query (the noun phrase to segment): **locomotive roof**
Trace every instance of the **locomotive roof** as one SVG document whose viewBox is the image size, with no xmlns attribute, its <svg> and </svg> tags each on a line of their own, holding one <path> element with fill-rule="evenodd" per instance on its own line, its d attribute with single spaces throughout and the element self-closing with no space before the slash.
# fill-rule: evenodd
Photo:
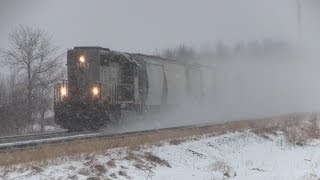
<svg viewBox="0 0 320 180">
<path fill-rule="evenodd" d="M 98 46 L 77 46 L 72 49 L 74 50 L 82 50 L 86 49 L 91 50 L 99 50 L 102 52 L 109 54 L 109 53 L 114 54 L 121 55 L 127 59 L 127 60 L 135 63 L 138 65 L 140 65 L 141 61 L 143 61 L 147 63 L 150 63 L 155 61 L 157 62 L 161 61 L 165 63 L 171 63 L 184 65 L 203 66 L 212 68 L 212 66 L 208 65 L 201 64 L 197 62 L 190 63 L 178 61 L 174 59 L 171 59 L 153 55 L 149 55 L 138 53 L 131 53 L 115 51 L 108 49 L 110 48 L 105 48 Z"/>
<path fill-rule="evenodd" d="M 132 60 L 132 58 L 134 59 L 146 58 L 150 58 L 156 60 L 161 60 L 173 62 L 177 63 L 182 64 L 181 62 L 174 60 L 176 59 L 172 59 L 164 58 L 159 56 L 149 55 L 138 53 L 131 53 L 115 51 L 111 51 L 109 48 L 105 48 L 98 46 L 77 46 L 72 49 L 74 50 L 83 50 L 87 49 L 88 50 L 92 50 L 97 49 L 95 50 L 109 51 L 116 54 L 125 56 L 128 59 Z M 144 60 L 146 59 L 142 59 Z"/>
<path fill-rule="evenodd" d="M 110 51 L 110 49 L 109 48 L 105 48 L 98 46 L 77 46 L 73 48 L 73 50 L 88 49 L 94 49 L 99 50 Z"/>
<path fill-rule="evenodd" d="M 158 56 L 148 55 L 137 53 L 127 53 L 131 56 L 137 61 L 143 61 L 147 63 L 154 63 L 156 62 L 161 64 L 166 63 L 171 63 L 175 64 L 186 65 L 186 64 L 173 59 L 168 59 Z"/>
<path fill-rule="evenodd" d="M 133 62 L 139 65 L 143 62 L 144 63 L 150 63 L 154 62 L 163 63 L 172 63 L 184 65 L 186 64 L 172 59 L 167 59 L 162 57 L 150 55 L 148 55 L 137 53 L 131 53 L 115 51 L 102 51 L 99 53 L 102 53 L 111 56 L 111 57 L 115 55 L 119 55 L 123 57 L 127 60 L 131 62 Z"/>
<path fill-rule="evenodd" d="M 140 57 L 138 56 L 143 57 L 150 58 L 164 60 L 164 61 L 179 62 L 177 60 L 173 59 L 164 58 L 160 56 L 150 55 L 143 54 L 139 53 L 130 53 L 131 55 L 137 57 L 137 56 Z"/>
</svg>

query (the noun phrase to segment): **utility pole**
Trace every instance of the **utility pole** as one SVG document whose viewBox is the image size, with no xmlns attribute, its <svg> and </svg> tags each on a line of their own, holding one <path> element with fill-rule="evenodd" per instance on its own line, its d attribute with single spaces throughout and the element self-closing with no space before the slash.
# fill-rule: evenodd
<svg viewBox="0 0 320 180">
<path fill-rule="evenodd" d="M 301 13 L 301 4 L 300 0 L 295 1 L 297 2 L 297 19 L 298 35 L 298 41 L 301 42 L 302 38 L 302 28 Z"/>
</svg>

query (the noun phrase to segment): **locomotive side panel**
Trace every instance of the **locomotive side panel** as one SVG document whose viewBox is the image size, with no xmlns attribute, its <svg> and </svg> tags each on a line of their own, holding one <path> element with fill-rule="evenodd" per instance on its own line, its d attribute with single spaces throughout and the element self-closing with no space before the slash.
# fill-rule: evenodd
<svg viewBox="0 0 320 180">
<path fill-rule="evenodd" d="M 108 52 L 100 54 L 100 81 L 102 89 L 101 90 L 102 96 L 102 100 L 107 104 L 111 106 L 121 105 L 122 106 L 131 106 L 136 103 L 139 103 L 138 98 L 139 100 L 139 84 L 137 64 L 134 62 L 129 60 L 125 53 L 112 52 Z"/>
<path fill-rule="evenodd" d="M 100 55 L 100 77 L 102 100 L 109 104 L 116 104 L 117 98 L 116 99 L 115 89 L 116 85 L 120 82 L 119 69 L 119 63 L 115 62 L 117 61 L 112 61 L 105 55 Z"/>
</svg>

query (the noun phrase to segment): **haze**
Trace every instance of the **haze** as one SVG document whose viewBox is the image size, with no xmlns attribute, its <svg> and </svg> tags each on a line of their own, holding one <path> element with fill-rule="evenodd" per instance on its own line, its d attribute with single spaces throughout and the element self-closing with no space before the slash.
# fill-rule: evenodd
<svg viewBox="0 0 320 180">
<path fill-rule="evenodd" d="M 249 117 L 296 111 L 313 110 L 319 108 L 320 101 L 316 98 L 320 89 L 317 82 L 320 75 L 317 70 L 320 64 L 316 60 L 318 56 L 319 32 L 320 3 L 316 0 L 308 0 L 302 1 L 302 39 L 298 39 L 297 5 L 295 0 L 205 0 L 201 1 L 183 0 L 169 0 L 153 1 L 147 0 L 125 1 L 102 1 L 98 0 L 88 1 L 79 0 L 61 1 L 34 0 L 24 1 L 10 0 L 12 1 L 1 1 L 0 10 L 0 48 L 4 49 L 9 46 L 8 37 L 9 32 L 18 24 L 29 25 L 42 28 L 53 34 L 55 41 L 61 48 L 63 52 L 74 46 L 101 46 L 120 51 L 145 53 L 151 54 L 166 48 L 171 48 L 184 44 L 197 48 L 206 45 L 215 45 L 219 40 L 229 45 L 233 45 L 238 42 L 248 42 L 257 40 L 270 39 L 286 42 L 292 44 L 299 44 L 305 47 L 312 47 L 312 53 L 294 64 L 287 61 L 283 61 L 290 64 L 277 65 L 277 61 L 272 64 L 260 64 L 251 60 L 236 63 L 229 66 L 225 65 L 220 66 L 221 78 L 217 83 L 217 90 L 221 104 L 217 105 L 220 111 L 222 118 Z M 222 112 L 231 112 L 228 116 Z M 260 79 L 264 79 L 263 83 Z"/>
</svg>

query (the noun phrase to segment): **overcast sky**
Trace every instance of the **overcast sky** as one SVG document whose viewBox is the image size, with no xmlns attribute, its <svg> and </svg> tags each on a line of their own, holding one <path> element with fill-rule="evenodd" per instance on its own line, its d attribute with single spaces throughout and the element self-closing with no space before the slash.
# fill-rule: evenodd
<svg viewBox="0 0 320 180">
<path fill-rule="evenodd" d="M 8 48 L 8 33 L 16 26 L 20 24 L 34 26 L 42 28 L 53 34 L 56 43 L 64 50 L 77 46 L 97 45 L 121 51 L 148 53 L 153 53 L 156 49 L 160 50 L 167 47 L 173 47 L 183 43 L 197 47 L 208 44 L 214 44 L 219 40 L 229 43 L 241 41 L 261 40 L 267 38 L 290 41 L 294 41 L 297 36 L 296 0 L 171 0 L 116 0 L 112 1 L 104 0 L 70 0 L 66 1 L 58 0 L 30 0 L 26 1 L 10 0 L 0 0 L 0 48 Z"/>
<path fill-rule="evenodd" d="M 262 40 L 268 38 L 290 42 L 297 42 L 298 37 L 297 18 L 297 0 L 157 0 L 85 0 L 0 0 L 0 48 L 8 48 L 8 33 L 19 24 L 42 28 L 54 35 L 55 42 L 60 46 L 63 52 L 74 46 L 101 46 L 120 51 L 147 53 L 154 53 L 155 49 L 161 50 L 168 47 L 174 47 L 182 43 L 196 47 L 209 44 L 214 45 L 218 40 L 231 44 L 242 41 Z M 233 116 L 242 112 L 252 112 L 260 115 L 270 113 L 310 109 L 315 108 L 320 108 L 319 83 L 313 83 L 319 81 L 319 63 L 305 63 L 306 58 L 295 64 L 290 63 L 280 66 L 271 63 L 267 66 L 261 65 L 260 61 L 253 61 L 249 63 L 237 62 L 230 67 L 220 68 L 220 82 L 217 86 L 217 92 L 223 92 L 219 96 L 220 100 L 212 102 L 222 102 L 221 109 L 228 106 L 226 114 Z M 320 29 L 316 24 L 320 24 L 320 0 L 301 0 L 302 6 L 303 39 L 312 39 L 319 53 Z"/>
</svg>

